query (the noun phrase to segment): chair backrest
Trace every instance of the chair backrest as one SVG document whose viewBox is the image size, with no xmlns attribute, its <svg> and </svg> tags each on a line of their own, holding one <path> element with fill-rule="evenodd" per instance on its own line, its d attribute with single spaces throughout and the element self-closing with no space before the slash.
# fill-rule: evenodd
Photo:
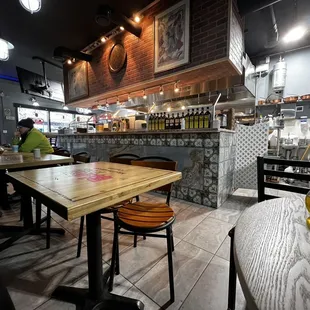
<svg viewBox="0 0 310 310">
<path fill-rule="evenodd" d="M 57 137 L 51 137 L 50 136 L 49 141 L 52 147 L 56 146 L 57 144 Z"/>
<path fill-rule="evenodd" d="M 287 160 L 271 158 L 261 157 L 257 157 L 257 170 L 258 202 L 270 199 L 278 198 L 280 197 L 265 194 L 265 188 L 270 188 L 284 191 L 293 192 L 301 194 L 307 194 L 310 190 L 309 186 L 298 186 L 274 182 L 266 180 L 271 177 L 284 178 L 305 181 L 310 182 L 310 175 L 305 173 L 297 172 L 286 172 L 278 170 L 279 167 L 288 167 L 288 166 L 304 168 L 310 168 L 310 161 L 291 160 Z M 267 164 L 272 165 L 278 169 L 274 170 L 264 166 Z"/>
<path fill-rule="evenodd" d="M 128 153 L 123 153 L 125 154 L 120 154 L 112 156 L 109 160 L 113 163 L 117 163 L 131 165 L 131 161 L 134 160 L 141 158 L 137 155 Z"/>
<path fill-rule="evenodd" d="M 71 154 L 68 150 L 64 149 L 57 149 L 55 150 L 54 148 L 54 155 L 64 156 L 66 157 L 70 157 L 71 155 Z"/>
<path fill-rule="evenodd" d="M 148 157 L 143 157 L 132 161 L 131 164 L 137 166 L 147 167 L 152 168 L 167 170 L 176 171 L 177 166 L 177 162 L 172 160 L 168 158 L 156 156 L 152 156 Z M 172 186 L 173 183 L 171 183 L 160 187 L 154 190 L 165 192 L 167 195 L 167 199 L 166 201 L 169 206 Z"/>
<path fill-rule="evenodd" d="M 91 157 L 89 153 L 85 152 L 81 152 L 79 153 L 78 153 L 72 156 L 74 160 L 74 164 L 86 163 L 90 163 L 90 161 Z"/>
</svg>

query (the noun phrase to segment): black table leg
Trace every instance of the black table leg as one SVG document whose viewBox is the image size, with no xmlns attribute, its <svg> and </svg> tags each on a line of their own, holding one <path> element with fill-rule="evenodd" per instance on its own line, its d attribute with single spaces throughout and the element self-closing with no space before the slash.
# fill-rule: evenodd
<svg viewBox="0 0 310 310">
<path fill-rule="evenodd" d="M 89 289 L 83 289 L 70 287 L 60 286 L 53 292 L 52 297 L 57 299 L 77 305 L 79 309 L 88 310 L 98 310 L 103 309 L 108 310 L 112 310 L 116 309 L 121 310 L 144 310 L 144 304 L 138 300 L 112 294 L 108 290 L 108 285 L 109 269 L 103 276 L 102 263 L 102 254 L 101 231 L 101 221 L 100 212 L 96 212 L 86 216 L 87 230 L 87 244 L 88 266 Z"/>
<path fill-rule="evenodd" d="M 6 176 L 6 171 L 4 170 L 0 170 L 0 204 L 4 210 L 10 209 L 10 207 L 8 199 L 7 186 L 6 179 L 5 174 Z"/>
<path fill-rule="evenodd" d="M 237 277 L 235 264 L 234 255 L 234 241 L 235 227 L 230 230 L 228 235 L 229 235 L 231 239 L 230 252 L 230 260 L 229 279 L 228 299 L 228 309 L 226 310 L 233 310 L 235 309 L 236 291 L 236 285 Z"/>
<path fill-rule="evenodd" d="M 8 226 L 4 225 L 0 226 L 0 233 L 4 233 L 5 235 L 8 233 L 13 236 L 11 238 L 0 244 L 0 252 L 6 249 L 12 245 L 16 241 L 24 236 L 29 234 L 32 235 L 38 235 L 42 233 L 47 233 L 47 227 L 40 227 L 43 222 L 47 220 L 46 216 L 43 219 L 37 214 L 36 218 L 38 222 L 34 226 L 33 219 L 32 206 L 31 197 L 22 193 L 21 198 L 21 209 L 23 220 L 23 227 L 19 226 Z M 65 235 L 65 230 L 61 228 L 50 228 L 48 233 L 56 233 L 61 235 Z"/>
</svg>

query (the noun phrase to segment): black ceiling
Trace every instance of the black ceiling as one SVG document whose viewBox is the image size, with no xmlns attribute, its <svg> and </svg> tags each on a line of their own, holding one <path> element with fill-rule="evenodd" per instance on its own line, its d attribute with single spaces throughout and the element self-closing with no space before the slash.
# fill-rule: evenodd
<svg viewBox="0 0 310 310">
<path fill-rule="evenodd" d="M 79 50 L 83 48 L 103 34 L 112 29 L 115 25 L 103 28 L 96 24 L 95 17 L 97 9 L 100 4 L 111 4 L 129 18 L 135 13 L 153 1 L 151 0 L 133 0 L 135 1 L 114 0 L 42 0 L 42 7 L 39 13 L 31 14 L 23 9 L 17 0 L 1 0 L 0 9 L 0 29 L 1 35 L 15 45 L 11 62 L 13 62 L 17 54 L 25 56 L 39 56 L 51 59 L 55 47 L 62 46 Z M 269 7 L 263 10 L 245 15 L 245 37 L 246 51 L 252 58 L 309 44 L 309 36 L 304 40 L 294 45 L 284 45 L 280 42 L 277 47 L 270 49 L 264 47 L 269 33 L 272 27 L 271 17 Z M 274 4 L 275 15 L 278 25 L 280 37 L 296 22 L 305 22 L 310 24 L 310 0 L 283 0 Z M 241 0 L 251 2 L 260 0 Z M 295 11 L 295 3 L 297 7 Z"/>
<path fill-rule="evenodd" d="M 303 46 L 310 45 L 310 38 L 309 34 L 302 40 L 295 43 L 285 44 L 282 40 L 283 37 L 290 28 L 297 24 L 307 25 L 310 30 L 310 0 L 282 0 L 273 5 L 275 15 L 278 27 L 279 35 L 279 43 L 273 48 L 266 48 L 265 45 L 272 37 L 272 20 L 270 10 L 270 6 L 264 9 L 247 15 L 245 17 L 245 44 L 246 52 L 254 59 L 260 56 L 264 56 L 297 48 Z"/>
<path fill-rule="evenodd" d="M 131 17 L 137 12 L 149 4 L 153 0 L 136 0 L 132 1 L 114 0 L 42 0 L 42 9 L 37 13 L 31 14 L 22 8 L 18 0 L 1 0 L 0 9 L 0 31 L 3 37 L 15 45 L 16 50 L 22 51 L 24 55 L 37 55 L 45 57 L 52 57 L 54 48 L 58 46 L 63 46 L 79 50 L 83 48 L 103 34 L 115 27 L 114 24 L 104 28 L 96 24 L 95 19 L 96 12 L 100 4 L 109 4 L 114 6 L 119 11 L 128 17 Z"/>
</svg>

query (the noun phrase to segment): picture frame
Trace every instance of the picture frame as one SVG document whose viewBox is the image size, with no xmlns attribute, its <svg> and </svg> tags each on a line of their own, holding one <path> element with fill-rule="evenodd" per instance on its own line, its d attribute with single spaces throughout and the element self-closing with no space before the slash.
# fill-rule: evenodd
<svg viewBox="0 0 310 310">
<path fill-rule="evenodd" d="M 87 97 L 89 96 L 88 79 L 87 66 L 87 62 L 85 61 L 80 61 L 75 65 L 67 71 L 67 87 L 68 91 L 67 93 L 68 97 L 68 101 L 70 102 Z"/>
<path fill-rule="evenodd" d="M 189 63 L 189 44 L 190 22 L 190 0 L 183 0 L 159 14 L 155 16 L 154 27 L 154 72 L 157 73 L 173 69 L 182 65 Z"/>
</svg>

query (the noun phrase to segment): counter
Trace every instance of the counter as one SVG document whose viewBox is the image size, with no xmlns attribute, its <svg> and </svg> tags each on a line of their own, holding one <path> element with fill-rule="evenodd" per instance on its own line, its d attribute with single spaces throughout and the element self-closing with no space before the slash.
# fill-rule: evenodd
<svg viewBox="0 0 310 310">
<path fill-rule="evenodd" d="M 57 135 L 57 145 L 61 146 L 68 150 L 73 154 L 83 151 L 90 153 L 92 157 L 92 161 L 108 161 L 111 156 L 122 153 L 132 153 L 141 156 L 162 156 L 170 158 L 178 162 L 178 170 L 182 172 L 183 176 L 181 181 L 176 182 L 172 191 L 172 196 L 184 200 L 216 208 L 222 204 L 232 192 L 235 155 L 235 136 L 234 131 L 222 129 L 209 129 L 211 130 L 163 131 L 122 132 L 116 133 L 107 132 L 92 134 Z M 55 136 L 54 133 L 47 136 Z"/>
</svg>

